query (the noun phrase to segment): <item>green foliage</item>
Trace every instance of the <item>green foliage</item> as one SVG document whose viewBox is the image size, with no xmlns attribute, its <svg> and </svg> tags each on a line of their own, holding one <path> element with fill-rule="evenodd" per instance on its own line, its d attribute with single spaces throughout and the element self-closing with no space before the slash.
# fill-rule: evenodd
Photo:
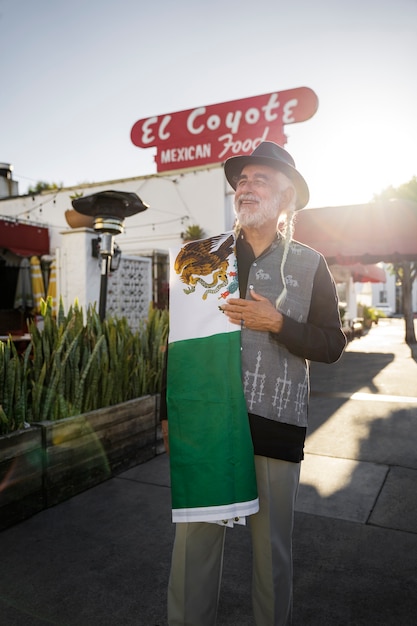
<svg viewBox="0 0 417 626">
<path fill-rule="evenodd" d="M 29 345 L 23 355 L 19 355 L 12 341 L 10 339 L 6 342 L 0 342 L 0 434 L 4 434 L 11 431 L 24 428 L 28 422 L 29 417 L 28 412 L 28 394 L 30 373 L 30 362 L 29 357 L 31 349 Z"/>
<path fill-rule="evenodd" d="M 39 194 L 43 191 L 57 191 L 64 186 L 62 182 L 58 185 L 55 183 L 48 183 L 44 181 L 38 181 L 34 187 L 29 187 L 27 193 L 33 195 Z"/>
<path fill-rule="evenodd" d="M 372 325 L 372 323 L 378 323 L 378 319 L 386 316 L 381 312 L 376 309 L 376 308 L 368 306 L 364 304 L 358 303 L 358 311 L 359 315 L 363 318 L 365 328 L 370 328 Z"/>
<path fill-rule="evenodd" d="M 382 200 L 389 200 L 394 198 L 415 201 L 417 201 L 417 177 L 415 176 L 410 179 L 410 181 L 401 185 L 396 188 L 392 186 L 388 187 L 379 194 L 375 194 L 374 199 L 375 201 Z"/>
<path fill-rule="evenodd" d="M 184 233 L 182 233 L 182 240 L 185 242 L 198 240 L 203 238 L 204 236 L 204 230 L 198 225 L 193 224 L 195 225 L 189 225 Z"/>
<path fill-rule="evenodd" d="M 363 305 L 363 317 L 364 319 L 368 319 L 375 322 L 378 317 L 378 313 L 374 307 L 370 307 L 366 305 Z"/>
<path fill-rule="evenodd" d="M 0 434 L 17 430 L 32 422 L 59 419 L 115 404 L 148 394 L 160 392 L 164 352 L 168 329 L 168 312 L 150 307 L 148 316 L 137 333 L 131 331 L 125 318 L 119 319 L 112 318 L 101 321 L 94 307 L 88 309 L 84 324 L 83 313 L 76 302 L 65 316 L 61 301 L 57 319 L 53 315 L 49 298 L 41 307 L 45 327 L 41 331 L 33 322 L 30 326 L 31 341 L 24 354 L 19 355 L 11 341 L 0 343 Z"/>
</svg>

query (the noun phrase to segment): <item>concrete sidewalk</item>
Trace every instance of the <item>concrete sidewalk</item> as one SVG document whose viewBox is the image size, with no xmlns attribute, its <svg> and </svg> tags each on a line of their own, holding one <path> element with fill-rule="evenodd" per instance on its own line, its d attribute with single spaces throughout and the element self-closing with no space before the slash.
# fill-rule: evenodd
<svg viewBox="0 0 417 626">
<path fill-rule="evenodd" d="M 312 363 L 312 390 L 309 431 L 297 505 L 294 536 L 294 626 L 415 626 L 417 619 L 417 365 L 404 341 L 404 321 L 387 319 L 372 329 L 368 335 L 351 343 L 340 363 L 330 366 Z M 64 626 L 162 626 L 166 624 L 166 590 L 174 529 L 170 521 L 169 469 L 166 454 L 154 459 L 0 533 L 0 622 L 2 626 L 43 626 L 49 624 Z M 227 531 L 225 564 L 218 626 L 252 626 L 250 590 L 251 560 L 249 529 L 237 527 Z"/>
</svg>

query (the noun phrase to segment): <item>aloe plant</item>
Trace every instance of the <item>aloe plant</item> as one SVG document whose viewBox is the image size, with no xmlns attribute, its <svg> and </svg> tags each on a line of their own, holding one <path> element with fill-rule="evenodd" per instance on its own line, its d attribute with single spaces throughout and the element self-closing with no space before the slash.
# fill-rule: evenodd
<svg viewBox="0 0 417 626">
<path fill-rule="evenodd" d="M 29 327 L 31 342 L 23 355 L 18 354 L 13 344 L 9 341 L 0 345 L 0 434 L 16 430 L 31 422 L 60 419 L 160 391 L 163 362 L 163 355 L 168 329 L 168 313 L 150 306 L 148 316 L 137 332 L 131 331 L 125 318 L 101 320 L 94 307 L 88 307 L 85 323 L 83 312 L 76 302 L 65 315 L 61 301 L 57 318 L 53 316 L 50 299 L 42 303 L 41 311 L 44 321 L 42 331 L 32 322 Z"/>
<path fill-rule="evenodd" d="M 0 434 L 5 434 L 11 431 L 24 428 L 30 419 L 30 415 L 28 407 L 28 391 L 30 372 L 29 358 L 30 350 L 30 345 L 26 350 L 23 355 L 19 355 L 12 341 L 8 340 L 7 342 L 0 342 Z"/>
</svg>

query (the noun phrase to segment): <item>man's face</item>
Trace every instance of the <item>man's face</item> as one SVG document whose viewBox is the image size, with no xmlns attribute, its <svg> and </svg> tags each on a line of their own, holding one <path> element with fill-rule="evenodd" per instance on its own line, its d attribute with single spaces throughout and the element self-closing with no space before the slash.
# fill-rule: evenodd
<svg viewBox="0 0 417 626">
<path fill-rule="evenodd" d="M 278 176 L 275 169 L 267 166 L 259 165 L 249 165 L 244 167 L 240 175 L 236 186 L 235 199 L 235 212 L 239 222 L 242 227 L 258 227 L 263 225 L 268 222 L 273 222 L 276 226 L 280 212 L 280 189 Z"/>
</svg>

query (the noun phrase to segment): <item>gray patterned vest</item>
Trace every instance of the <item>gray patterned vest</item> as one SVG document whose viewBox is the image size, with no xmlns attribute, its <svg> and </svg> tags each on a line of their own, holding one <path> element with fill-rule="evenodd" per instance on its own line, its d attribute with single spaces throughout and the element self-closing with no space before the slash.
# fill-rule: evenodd
<svg viewBox="0 0 417 626">
<path fill-rule="evenodd" d="M 303 427 L 307 426 L 307 414 L 309 391 L 309 365 L 307 361 L 290 353 L 279 341 L 279 335 L 244 328 L 241 339 L 242 377 L 248 412 L 273 420 Z M 284 273 L 288 292 L 284 301 L 279 308 L 285 315 L 299 322 L 307 322 L 314 278 L 320 259 L 319 254 L 313 250 L 296 242 L 291 242 Z M 246 298 L 251 299 L 249 292 L 251 285 L 257 293 L 268 298 L 274 305 L 283 288 L 280 269 L 284 246 L 283 240 L 277 240 L 267 251 L 252 263 L 249 273 Z"/>
</svg>

